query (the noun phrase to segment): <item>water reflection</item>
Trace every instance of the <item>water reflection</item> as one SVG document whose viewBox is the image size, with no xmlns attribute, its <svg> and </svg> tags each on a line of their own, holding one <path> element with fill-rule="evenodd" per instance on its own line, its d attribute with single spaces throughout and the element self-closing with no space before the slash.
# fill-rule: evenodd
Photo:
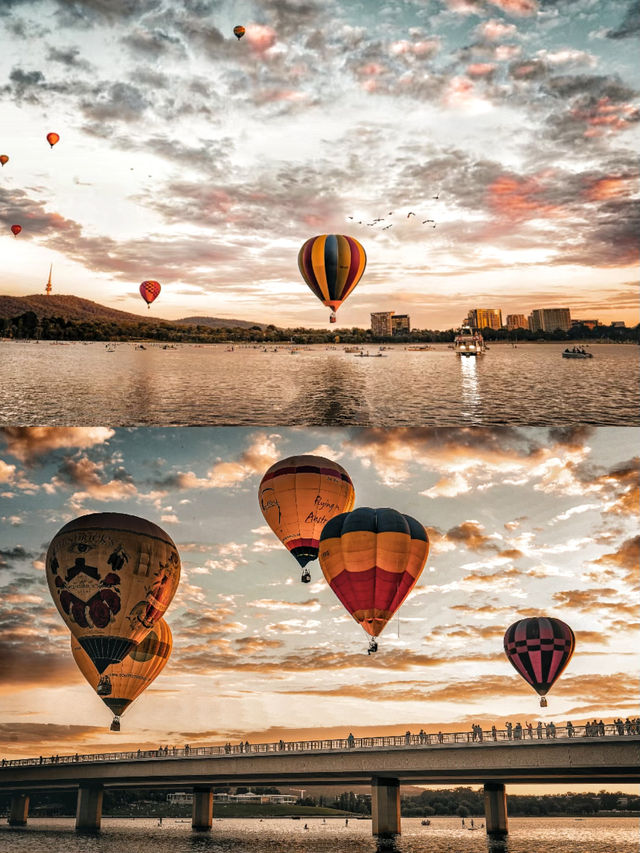
<svg viewBox="0 0 640 853">
<path fill-rule="evenodd" d="M 353 424 L 366 425 L 370 424 L 370 415 L 364 396 L 365 379 L 362 371 L 349 362 L 341 355 L 330 355 L 324 360 L 304 358 L 295 380 L 296 387 L 302 388 L 291 405 L 290 411 L 285 422 L 300 423 L 311 425 L 349 425 Z"/>
<path fill-rule="evenodd" d="M 462 417 L 474 421 L 480 421 L 480 406 L 481 402 L 478 379 L 478 365 L 477 358 L 468 357 L 459 359 L 462 379 Z"/>
</svg>

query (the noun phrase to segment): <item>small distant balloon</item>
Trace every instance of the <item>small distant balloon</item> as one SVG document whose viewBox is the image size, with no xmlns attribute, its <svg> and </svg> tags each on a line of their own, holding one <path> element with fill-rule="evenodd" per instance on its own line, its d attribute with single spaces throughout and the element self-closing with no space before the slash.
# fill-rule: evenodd
<svg viewBox="0 0 640 853">
<path fill-rule="evenodd" d="M 59 133 L 51 132 L 47 134 L 46 138 L 52 148 L 60 139 Z"/>
<path fill-rule="evenodd" d="M 11 230 L 15 237 L 22 231 L 22 227 L 17 224 L 15 224 L 11 226 Z"/>
<path fill-rule="evenodd" d="M 237 39 L 240 40 L 244 35 L 246 31 L 244 26 L 240 25 L 238 25 L 234 27 L 233 32 Z"/>
<path fill-rule="evenodd" d="M 9 157 L 5 154 L 1 154 L 3 155 L 0 155 L 0 165 L 3 166 L 9 161 Z"/>
<path fill-rule="evenodd" d="M 146 280 L 141 283 L 139 290 L 143 299 L 147 304 L 149 309 L 151 304 L 157 297 L 162 289 L 158 281 L 152 280 Z"/>
</svg>

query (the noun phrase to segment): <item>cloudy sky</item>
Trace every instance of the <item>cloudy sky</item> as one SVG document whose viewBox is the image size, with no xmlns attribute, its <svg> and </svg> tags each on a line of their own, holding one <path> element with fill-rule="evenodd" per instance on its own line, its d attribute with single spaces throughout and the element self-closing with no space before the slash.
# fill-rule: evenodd
<svg viewBox="0 0 640 853">
<path fill-rule="evenodd" d="M 75 294 L 139 313 L 138 283 L 152 277 L 164 286 L 153 315 L 168 318 L 208 314 L 293 325 L 324 326 L 328 313 L 301 281 L 296 256 L 302 241 L 317 233 L 349 233 L 362 241 L 369 257 L 365 276 L 338 315 L 344 325 L 368 325 L 370 310 L 408 312 L 417 328 L 445 328 L 459 324 L 470 306 L 500 307 L 506 313 L 528 313 L 533 307 L 570 306 L 574 317 L 637 322 L 638 202 L 638 101 L 635 40 L 640 24 L 638 0 L 390 0 L 381 4 L 341 0 L 4 0 L 0 5 L 0 151 L 11 159 L 0 171 L 1 294 L 41 293 L 51 262 L 54 266 L 54 292 Z M 52 151 L 44 137 L 52 129 L 62 136 Z M 231 28 L 244 23 L 246 36 L 237 42 Z M 15 222 L 24 228 L 18 239 L 8 229 Z"/>
<path fill-rule="evenodd" d="M 561 722 L 638 714 L 637 650 L 638 646 L 638 431 L 630 428 L 573 429 L 325 430 L 188 429 L 6 428 L 0 435 L 0 567 L 0 753 L 4 757 L 145 745 L 250 741 L 389 733 L 467 729 L 470 724 L 545 719 Z M 125 714 L 121 734 L 109 734 L 110 713 L 81 677 L 70 654 L 68 632 L 50 598 L 44 576 L 44 551 L 56 531 L 73 516 L 94 511 L 120 511 L 141 515 L 163 526 L 177 544 L 184 567 L 179 590 L 166 615 L 176 642 L 168 667 Z M 428 528 L 432 544 L 427 566 L 409 598 L 382 634 L 378 655 L 366 656 L 367 637 L 327 587 L 317 563 L 312 563 L 312 584 L 300 584 L 298 565 L 266 525 L 257 504 L 257 487 L 264 472 L 276 459 L 309 451 L 337 459 L 353 477 L 357 506 L 391 506 L 417 518 Z M 578 642 L 571 664 L 551 692 L 547 711 L 503 656 L 503 631 L 518 618 L 542 613 L 563 619 L 573 627 Z"/>
</svg>

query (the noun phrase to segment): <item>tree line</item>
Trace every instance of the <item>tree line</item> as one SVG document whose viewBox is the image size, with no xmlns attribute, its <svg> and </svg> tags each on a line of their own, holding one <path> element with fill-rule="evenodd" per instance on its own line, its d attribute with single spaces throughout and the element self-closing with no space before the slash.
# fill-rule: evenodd
<svg viewBox="0 0 640 853">
<path fill-rule="evenodd" d="M 299 327 L 283 329 L 273 325 L 248 327 L 217 328 L 201 325 L 184 326 L 163 321 L 130 323 L 107 320 L 74 320 L 61 317 L 39 317 L 32 310 L 10 318 L 0 318 L 0 337 L 35 340 L 84 341 L 144 341 L 203 343 L 241 342 L 263 344 L 293 343 L 297 344 L 436 343 L 453 343 L 457 330 L 414 330 L 405 334 L 390 336 L 374 336 L 370 330 L 355 327 L 330 330 Z M 551 341 L 601 340 L 619 342 L 638 342 L 640 338 L 640 326 L 625 328 L 602 325 L 593 329 L 578 324 L 566 332 L 532 332 L 522 329 L 515 331 L 483 329 L 482 333 L 487 341 L 511 343 L 540 340 Z"/>
</svg>

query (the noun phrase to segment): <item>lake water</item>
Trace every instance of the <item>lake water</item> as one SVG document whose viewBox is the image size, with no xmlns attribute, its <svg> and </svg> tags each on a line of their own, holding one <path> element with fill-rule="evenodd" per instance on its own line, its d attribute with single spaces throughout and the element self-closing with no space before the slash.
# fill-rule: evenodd
<svg viewBox="0 0 640 853">
<path fill-rule="evenodd" d="M 0 825 L 0 850 L 4 853 L 49 853 L 63 850 L 67 853 L 206 853 L 376 853 L 377 849 L 402 853 L 487 853 L 488 849 L 510 853 L 638 853 L 638 818 L 547 819 L 543 818 L 510 819 L 510 833 L 507 844 L 489 848 L 484 830 L 471 831 L 461 827 L 460 818 L 432 818 L 430 827 L 423 827 L 418 818 L 403 818 L 402 833 L 393 846 L 379 847 L 372 836 L 370 820 L 350 820 L 347 828 L 342 820 L 328 819 L 324 825 L 321 819 L 303 819 L 299 821 L 283 819 L 263 820 L 230 819 L 214 821 L 212 832 L 194 834 L 189 824 L 166 819 L 159 828 L 155 819 L 103 819 L 101 833 L 97 836 L 76 835 L 72 819 L 30 819 L 28 828 L 12 829 L 4 824 Z"/>
<path fill-rule="evenodd" d="M 596 425 L 637 425 L 640 421 L 640 348 L 632 345 L 596 344 L 589 347 L 595 358 L 584 360 L 562 359 L 563 344 L 494 345 L 481 359 L 459 357 L 443 344 L 430 351 L 409 351 L 397 345 L 378 358 L 362 358 L 344 351 L 343 347 L 275 348 L 207 346 L 183 344 L 167 350 L 156 344 L 139 351 L 132 343 L 118 344 L 111 353 L 104 343 L 73 343 L 60 345 L 44 342 L 0 342 L 0 423 L 26 425 L 360 425 L 367 426 L 554 425 L 578 423 Z"/>
</svg>

